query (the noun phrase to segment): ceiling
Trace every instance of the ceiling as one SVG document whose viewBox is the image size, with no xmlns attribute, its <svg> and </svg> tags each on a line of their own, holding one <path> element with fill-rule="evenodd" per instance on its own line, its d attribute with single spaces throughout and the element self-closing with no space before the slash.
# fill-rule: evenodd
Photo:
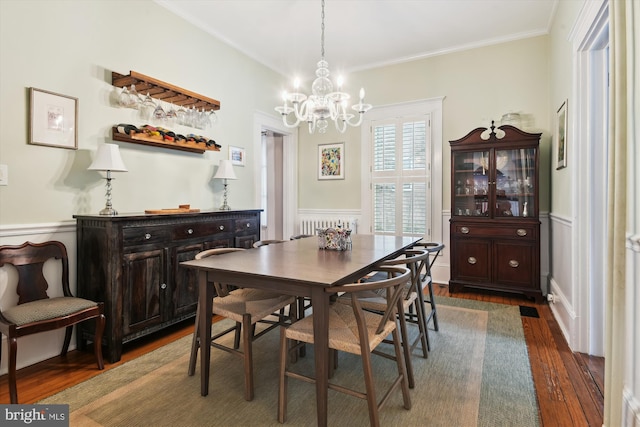
<svg viewBox="0 0 640 427">
<path fill-rule="evenodd" d="M 540 35 L 548 33 L 558 0 L 325 0 L 325 58 L 334 77 L 340 74 L 394 64 L 451 52 Z M 243 53 L 285 76 L 306 79 L 312 77 L 321 55 L 321 0 L 155 0 L 158 4 L 239 50 Z"/>
</svg>

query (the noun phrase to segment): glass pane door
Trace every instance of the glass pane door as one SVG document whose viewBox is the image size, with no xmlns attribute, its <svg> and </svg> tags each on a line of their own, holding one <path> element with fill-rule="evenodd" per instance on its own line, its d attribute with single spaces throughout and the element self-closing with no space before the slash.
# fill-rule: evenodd
<svg viewBox="0 0 640 427">
<path fill-rule="evenodd" d="M 495 156 L 496 174 L 496 217 L 514 216 L 519 217 L 527 217 L 535 214 L 535 190 L 534 186 L 535 180 L 535 148 L 528 149 L 496 150 Z"/>
<path fill-rule="evenodd" d="M 453 177 L 454 194 L 452 206 L 452 216 L 489 216 L 489 178 L 490 174 L 489 169 L 489 151 L 471 151 L 467 152 L 453 152 Z"/>
</svg>

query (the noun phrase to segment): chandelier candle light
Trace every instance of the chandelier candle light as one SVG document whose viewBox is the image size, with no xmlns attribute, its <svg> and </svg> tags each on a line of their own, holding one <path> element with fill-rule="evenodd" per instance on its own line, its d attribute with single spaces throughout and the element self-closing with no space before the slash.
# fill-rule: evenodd
<svg viewBox="0 0 640 427">
<path fill-rule="evenodd" d="M 322 0 L 321 29 L 321 60 L 317 63 L 316 78 L 312 84 L 312 95 L 307 96 L 299 91 L 299 80 L 294 83 L 295 91 L 291 93 L 283 93 L 284 105 L 274 109 L 282 115 L 284 126 L 294 128 L 304 121 L 308 122 L 309 133 L 314 133 L 317 128 L 319 133 L 325 133 L 329 120 L 334 121 L 337 131 L 344 133 L 348 125 L 356 127 L 362 124 L 363 114 L 373 107 L 364 103 L 365 89 L 360 89 L 359 103 L 351 107 L 358 112 L 358 119 L 353 122 L 354 114 L 347 113 L 347 106 L 350 95 L 342 91 L 342 78 L 338 78 L 338 90 L 334 91 L 333 85 L 329 77 L 328 63 L 325 59 L 324 50 L 324 5 L 326 1 Z M 290 124 L 287 119 L 292 112 L 295 117 L 295 122 Z"/>
<path fill-rule="evenodd" d="M 111 192 L 112 188 L 111 183 L 111 172 L 126 172 L 128 171 L 121 158 L 118 145 L 106 143 L 99 146 L 96 157 L 87 170 L 106 171 L 106 207 L 98 213 L 101 215 L 108 215 L 113 216 L 119 213 L 112 207 L 111 196 Z"/>
<path fill-rule="evenodd" d="M 223 204 L 220 208 L 220 210 L 227 211 L 231 209 L 227 202 L 228 191 L 227 186 L 227 180 L 230 179 L 235 180 L 237 178 L 234 172 L 232 162 L 229 160 L 220 160 L 219 166 L 217 171 L 215 175 L 214 174 L 214 179 L 223 179 L 224 191 L 224 200 Z"/>
</svg>

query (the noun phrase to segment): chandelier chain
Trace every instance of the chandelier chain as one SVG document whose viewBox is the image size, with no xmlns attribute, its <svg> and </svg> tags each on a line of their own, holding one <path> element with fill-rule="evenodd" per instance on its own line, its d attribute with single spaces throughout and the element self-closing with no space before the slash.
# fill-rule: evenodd
<svg viewBox="0 0 640 427">
<path fill-rule="evenodd" d="M 325 57 L 324 37 L 325 31 L 325 14 L 324 10 L 325 4 L 325 0 L 322 0 L 321 3 L 321 54 L 321 58 L 324 59 Z"/>
</svg>

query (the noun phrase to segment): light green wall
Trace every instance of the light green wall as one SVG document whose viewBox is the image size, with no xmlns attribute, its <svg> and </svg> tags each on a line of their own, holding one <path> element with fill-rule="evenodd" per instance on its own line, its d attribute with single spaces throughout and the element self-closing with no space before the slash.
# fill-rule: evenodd
<svg viewBox="0 0 640 427">
<path fill-rule="evenodd" d="M 523 118 L 523 129 L 532 132 L 542 132 L 541 150 L 540 211 L 549 211 L 550 142 L 552 127 L 549 121 L 549 41 L 546 35 L 481 48 L 437 56 L 421 60 L 352 74 L 348 76 L 352 94 L 356 95 L 358 87 L 363 86 L 367 92 L 367 101 L 375 105 L 386 105 L 444 96 L 443 117 L 443 208 L 450 209 L 449 187 L 450 157 L 449 140 L 459 139 L 476 127 L 490 125 L 491 120 L 499 121 L 502 115 L 510 111 L 519 111 Z M 359 208 L 360 180 L 360 131 L 352 131 L 344 135 L 333 132 L 325 136 L 311 135 L 302 127 L 299 135 L 300 184 L 299 207 L 304 208 Z M 322 142 L 346 141 L 347 167 L 345 181 L 317 181 L 313 161 L 317 156 L 317 145 Z M 336 193 L 349 196 L 336 197 Z"/>
<path fill-rule="evenodd" d="M 254 111 L 272 111 L 280 93 L 281 77 L 152 2 L 144 0 L 116 1 L 94 0 L 57 1 L 1 0 L 0 6 L 0 163 L 9 166 L 9 186 L 0 186 L 0 225 L 56 222 L 71 219 L 75 213 L 96 213 L 105 206 L 104 181 L 98 172 L 86 170 L 99 144 L 110 141 L 110 128 L 117 123 L 143 124 L 132 110 L 115 108 L 111 98 L 116 92 L 110 83 L 112 70 L 124 74 L 133 70 L 186 89 L 221 101 L 218 125 L 207 132 L 177 127 L 181 132 L 202 133 L 223 145 L 222 152 L 208 152 L 203 155 L 126 143 L 118 143 L 129 173 L 114 173 L 113 206 L 122 213 L 174 207 L 189 202 L 194 208 L 211 209 L 222 204 L 222 184 L 211 180 L 220 159 L 227 157 L 229 144 L 247 148 L 247 156 L 251 156 Z M 79 98 L 78 151 L 28 145 L 29 86 Z M 254 171 L 249 167 L 236 167 L 235 191 L 230 191 L 229 204 L 235 208 L 255 208 L 253 191 Z"/>
<path fill-rule="evenodd" d="M 550 33 L 550 52 L 549 52 L 551 68 L 549 118 L 553 130 L 555 128 L 556 113 L 564 101 L 568 101 L 568 134 L 567 167 L 556 171 L 556 153 L 557 147 L 554 134 L 553 138 L 553 153 L 551 157 L 551 210 L 556 214 L 567 217 L 573 217 L 571 190 L 572 179 L 571 174 L 576 165 L 571 161 L 575 157 L 571 150 L 579 148 L 579 141 L 571 141 L 572 112 L 576 107 L 570 98 L 573 82 L 573 50 L 569 35 L 584 3 L 580 1 L 559 1 L 555 17 Z"/>
</svg>

